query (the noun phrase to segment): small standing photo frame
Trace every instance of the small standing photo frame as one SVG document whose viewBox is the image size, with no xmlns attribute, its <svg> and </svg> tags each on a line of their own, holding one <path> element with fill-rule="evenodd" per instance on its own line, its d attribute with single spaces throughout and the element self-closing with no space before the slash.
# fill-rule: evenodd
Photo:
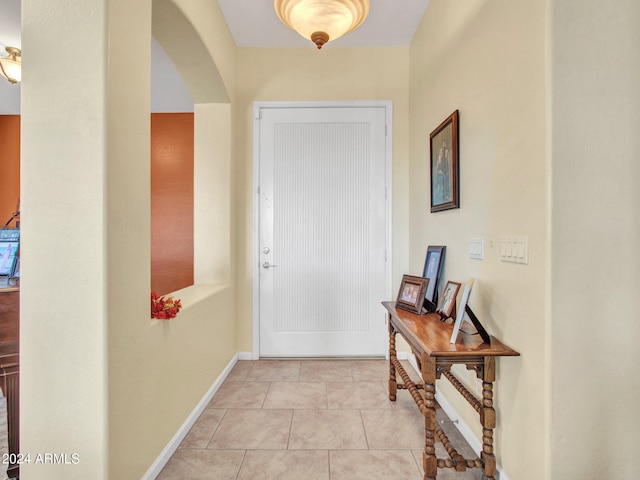
<svg viewBox="0 0 640 480">
<path fill-rule="evenodd" d="M 396 302 L 396 307 L 413 312 L 414 313 L 421 314 L 426 291 L 429 281 L 429 279 L 422 277 L 407 275 L 403 275 L 403 277 Z"/>
<path fill-rule="evenodd" d="M 440 277 L 443 269 L 444 259 L 446 248 L 445 246 L 428 246 L 422 276 L 429 279 L 427 290 L 425 296 L 425 306 L 429 306 L 432 308 L 427 308 L 428 311 L 434 311 L 438 300 L 438 286 Z"/>
<path fill-rule="evenodd" d="M 451 281 L 447 281 L 441 298 L 435 311 L 440 314 L 443 319 L 447 319 L 451 317 L 455 304 L 457 295 L 461 285 L 460 283 Z"/>
<path fill-rule="evenodd" d="M 461 301 L 458 307 L 456 318 L 452 332 L 450 343 L 455 344 L 461 326 L 464 320 L 466 307 L 470 296 L 474 281 L 473 277 L 464 287 L 462 296 Z"/>
</svg>

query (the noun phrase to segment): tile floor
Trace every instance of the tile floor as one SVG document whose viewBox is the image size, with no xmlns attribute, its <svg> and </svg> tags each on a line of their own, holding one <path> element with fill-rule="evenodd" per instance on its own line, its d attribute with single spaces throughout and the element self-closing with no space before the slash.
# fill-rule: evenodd
<svg viewBox="0 0 640 480">
<path fill-rule="evenodd" d="M 422 451 L 424 444 L 423 420 L 408 391 L 399 391 L 397 402 L 389 402 L 387 394 L 388 363 L 384 360 L 261 360 L 238 362 L 208 406 L 163 470 L 157 480 L 376 480 L 419 480 L 423 478 Z M 456 449 L 467 458 L 475 458 L 473 452 L 439 408 L 438 417 Z M 479 480 L 483 477 L 479 468 L 456 475 L 452 470 L 438 470 L 438 479 Z M 438 442 L 437 453 L 440 458 L 446 457 L 446 452 Z M 405 367 L 408 373 L 414 371 L 407 363 Z"/>
</svg>

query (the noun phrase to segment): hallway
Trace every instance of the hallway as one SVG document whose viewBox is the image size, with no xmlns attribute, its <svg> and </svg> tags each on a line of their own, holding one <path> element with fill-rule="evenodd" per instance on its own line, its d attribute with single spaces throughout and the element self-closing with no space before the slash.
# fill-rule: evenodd
<svg viewBox="0 0 640 480">
<path fill-rule="evenodd" d="M 195 425 L 159 476 L 157 480 L 259 480 L 359 480 L 409 480 L 422 478 L 422 451 L 424 443 L 423 420 L 408 391 L 399 391 L 397 402 L 389 402 L 387 394 L 388 363 L 384 360 L 262 360 L 238 362 Z M 440 425 L 459 452 L 467 458 L 474 458 L 475 454 L 439 408 Z M 480 469 L 457 475 L 451 470 L 439 470 L 438 479 L 478 480 L 482 478 Z M 437 455 L 442 458 L 448 456 L 439 442 L 436 446 Z M 407 372 L 416 372 L 407 363 Z"/>
</svg>

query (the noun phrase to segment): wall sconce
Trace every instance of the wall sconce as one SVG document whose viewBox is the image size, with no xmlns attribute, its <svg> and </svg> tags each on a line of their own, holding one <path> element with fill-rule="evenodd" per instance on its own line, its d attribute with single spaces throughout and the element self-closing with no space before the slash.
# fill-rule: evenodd
<svg viewBox="0 0 640 480">
<path fill-rule="evenodd" d="M 21 50 L 14 47 L 4 47 L 10 56 L 6 57 L 0 58 L 0 72 L 7 78 L 10 83 L 14 84 L 21 81 Z"/>
<path fill-rule="evenodd" d="M 316 44 L 319 50 L 324 44 L 358 28 L 365 20 L 369 12 L 369 0 L 274 0 L 274 8 L 281 21 L 290 28 Z"/>
</svg>

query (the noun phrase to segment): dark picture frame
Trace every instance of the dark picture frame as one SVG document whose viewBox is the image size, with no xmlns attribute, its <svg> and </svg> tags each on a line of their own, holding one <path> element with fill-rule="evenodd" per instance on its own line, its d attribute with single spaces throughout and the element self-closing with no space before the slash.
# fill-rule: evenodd
<svg viewBox="0 0 640 480">
<path fill-rule="evenodd" d="M 438 285 L 442 272 L 444 263 L 444 259 L 446 251 L 446 246 L 428 246 L 425 259 L 422 276 L 429 279 L 428 287 L 424 298 L 432 304 L 437 304 L 438 296 Z"/>
<path fill-rule="evenodd" d="M 458 208 L 460 207 L 459 196 L 459 114 L 457 109 L 430 134 L 430 163 L 431 185 L 431 213 L 435 212 Z"/>
<path fill-rule="evenodd" d="M 461 283 L 451 281 L 447 281 L 447 282 L 443 291 L 442 297 L 439 302 L 436 311 L 445 319 L 450 318 L 453 311 L 455 305 L 458 292 L 461 286 Z"/>
<path fill-rule="evenodd" d="M 10 278 L 14 278 L 19 279 L 20 277 L 20 257 L 16 256 L 14 260 L 14 264 Z"/>
<path fill-rule="evenodd" d="M 416 313 L 421 315 L 426 289 L 430 279 L 427 278 L 409 275 L 403 275 L 403 277 L 396 301 L 396 307 Z"/>
</svg>

